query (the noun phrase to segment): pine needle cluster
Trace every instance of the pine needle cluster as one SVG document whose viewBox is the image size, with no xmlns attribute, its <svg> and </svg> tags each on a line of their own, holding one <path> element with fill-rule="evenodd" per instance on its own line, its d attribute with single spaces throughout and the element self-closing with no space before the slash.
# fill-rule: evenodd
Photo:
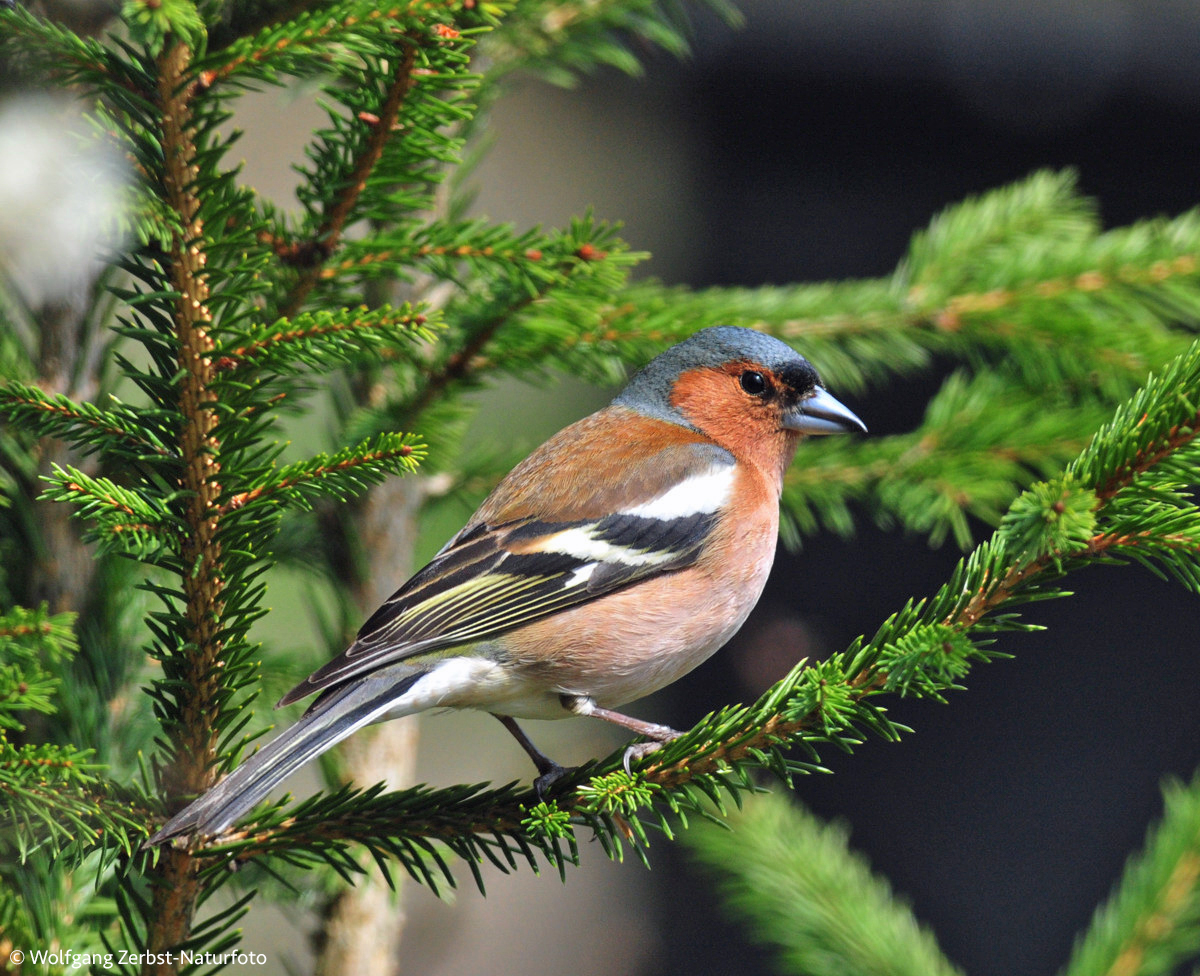
<svg viewBox="0 0 1200 976">
<path fill-rule="evenodd" d="M 0 52 L 29 77 L 73 92 L 95 131 L 130 161 L 124 247 L 110 257 L 82 319 L 90 383 L 48 383 L 37 310 L 6 293 L 0 335 L 5 567 L 0 635 L 0 946 L 62 943 L 158 954 L 229 949 L 252 892 L 206 916 L 207 900 L 245 865 L 358 877 L 370 862 L 439 890 L 488 861 L 503 871 L 547 866 L 565 876 L 584 837 L 620 858 L 756 790 L 759 769 L 788 779 L 820 767 L 822 751 L 905 733 L 885 712 L 888 695 L 942 698 L 993 655 L 993 634 L 1036 627 L 1015 608 L 1061 595 L 1060 578 L 1095 561 L 1140 563 L 1196 589 L 1200 522 L 1188 487 L 1199 480 L 1200 349 L 1191 340 L 1200 316 L 1200 220 L 1195 213 L 1106 232 L 1069 173 L 1043 173 L 951 208 L 917 236 L 897 270 L 884 280 L 696 292 L 628 278 L 639 260 L 613 228 L 584 214 L 564 228 L 522 229 L 466 216 L 465 174 L 490 104 L 520 69 L 561 82 L 603 66 L 635 71 L 641 45 L 684 51 L 687 33 L 673 5 L 648 1 L 430 0 L 236 3 L 127 0 L 108 35 L 90 38 L 19 8 L 0 10 Z M 718 323 L 756 327 L 798 345 L 836 389 L 867 392 L 898 376 L 953 365 L 917 430 L 861 442 L 813 445 L 804 470 L 789 473 L 784 502 L 792 540 L 823 527 L 846 533 L 861 516 L 969 547 L 973 518 L 996 527 L 937 593 L 908 605 L 842 653 L 797 667 L 755 703 L 725 707 L 626 774 L 617 754 L 575 770 L 543 802 L 520 786 L 327 790 L 303 802 L 276 801 L 210 844 L 141 850 L 154 826 L 230 768 L 261 733 L 253 707 L 263 682 L 252 626 L 266 615 L 266 575 L 288 548 L 283 531 L 355 505 L 387 479 L 414 475 L 428 457 L 465 493 L 479 493 L 508 459 L 466 465 L 452 450 L 465 394 L 509 375 L 528 380 L 561 372 L 604 383 L 697 328 Z M 285 212 L 240 181 L 228 118 L 245 91 L 302 81 L 317 86 L 327 119 L 304 148 L 296 210 Z M 89 566 L 72 610 L 37 512 L 73 511 Z M 282 429 L 286 418 L 310 414 L 331 399 L 339 433 L 330 450 L 293 460 Z M 57 595 L 44 610 L 37 608 L 39 586 Z"/>
</svg>

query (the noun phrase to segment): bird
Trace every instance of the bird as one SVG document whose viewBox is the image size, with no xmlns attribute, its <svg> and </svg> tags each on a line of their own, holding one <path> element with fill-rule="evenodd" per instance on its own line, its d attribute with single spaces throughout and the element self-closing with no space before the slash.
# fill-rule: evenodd
<svg viewBox="0 0 1200 976">
<path fill-rule="evenodd" d="M 775 557 L 783 478 L 804 436 L 867 431 L 861 419 L 824 389 L 815 367 L 783 341 L 751 328 L 717 325 L 699 330 L 661 353 L 638 371 L 610 404 L 553 435 L 502 479 L 458 533 L 369 617 L 349 647 L 283 696 L 277 708 L 318 695 L 302 717 L 170 819 L 145 844 L 153 847 L 175 838 L 221 835 L 294 771 L 367 724 L 435 708 L 478 709 L 495 715 L 528 754 L 538 771 L 534 789 L 540 798 L 567 771 L 537 749 L 516 720 L 590 716 L 613 722 L 640 737 L 624 754 L 626 769 L 681 733 L 615 710 L 670 684 L 705 661 L 738 631 L 759 599 Z"/>
</svg>

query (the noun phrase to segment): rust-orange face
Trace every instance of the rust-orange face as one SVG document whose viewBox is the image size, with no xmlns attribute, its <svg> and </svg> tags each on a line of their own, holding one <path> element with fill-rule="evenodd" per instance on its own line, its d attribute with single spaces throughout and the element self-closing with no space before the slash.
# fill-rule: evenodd
<svg viewBox="0 0 1200 976">
<path fill-rule="evenodd" d="M 718 408 L 765 433 L 782 430 L 812 435 L 865 431 L 865 426 L 858 417 L 821 387 L 815 370 L 803 360 L 773 368 L 757 361 L 729 362 L 718 368 L 687 371 L 679 376 L 670 401 L 689 417 Z M 709 401 L 709 409 L 705 409 L 704 400 Z"/>
<path fill-rule="evenodd" d="M 669 403 L 687 423 L 739 457 L 756 462 L 761 468 L 781 472 L 789 463 L 801 434 L 825 434 L 865 429 L 857 417 L 818 385 L 816 373 L 807 363 L 772 368 L 758 361 L 744 360 L 683 371 L 675 381 Z"/>
<path fill-rule="evenodd" d="M 654 417 L 698 429 L 725 443 L 724 432 L 735 440 L 784 432 L 817 435 L 866 430 L 861 420 L 822 387 L 817 373 L 809 362 L 784 343 L 750 329 L 731 327 L 717 327 L 702 330 L 657 357 L 632 380 L 615 402 Z"/>
</svg>

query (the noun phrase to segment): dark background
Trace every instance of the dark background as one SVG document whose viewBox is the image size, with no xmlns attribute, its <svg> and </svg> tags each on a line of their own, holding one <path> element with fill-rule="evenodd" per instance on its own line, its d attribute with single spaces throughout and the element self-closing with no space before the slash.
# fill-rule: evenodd
<svg viewBox="0 0 1200 976">
<path fill-rule="evenodd" d="M 669 85 L 700 149 L 704 249 L 687 283 L 741 285 L 885 275 L 894 269 L 912 235 L 942 207 L 1046 167 L 1073 167 L 1109 227 L 1189 209 L 1197 203 L 1196 162 L 1200 139 L 1200 17 L 1194 5 L 1092 4 L 747 4 L 749 27 L 735 35 L 704 22 L 694 65 L 654 64 L 649 82 Z M 1189 778 L 1200 763 L 1200 655 L 1196 597 L 1139 569 L 1092 568 L 1069 578 L 1072 598 L 1023 608 L 1047 632 L 1002 636 L 999 646 L 1016 658 L 976 668 L 948 705 L 894 701 L 891 714 L 916 730 L 896 745 L 870 740 L 851 757 L 824 755 L 836 775 L 801 779 L 796 795 L 821 815 L 850 822 L 853 842 L 911 903 L 953 961 L 974 976 L 1055 972 L 1162 807 L 1158 785 L 1168 775 Z M 959 553 L 870 528 L 864 519 L 855 540 L 809 539 L 802 553 L 781 555 L 758 615 L 718 658 L 667 692 L 658 719 L 685 726 L 713 706 L 755 695 L 798 655 L 841 648 L 914 597 L 932 593 L 944 581 Z M 710 887 L 675 845 L 659 845 L 654 856 L 664 943 L 646 972 L 686 974 L 771 971 L 769 953 L 747 947 L 745 934 L 720 916 Z M 937 382 L 933 377 L 849 400 L 876 435 L 911 429 Z"/>
</svg>

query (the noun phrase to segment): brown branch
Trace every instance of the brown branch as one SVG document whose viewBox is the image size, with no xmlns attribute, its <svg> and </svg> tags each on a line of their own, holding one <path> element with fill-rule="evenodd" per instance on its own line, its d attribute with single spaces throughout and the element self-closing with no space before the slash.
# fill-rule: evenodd
<svg viewBox="0 0 1200 976">
<path fill-rule="evenodd" d="M 233 370 L 282 343 L 299 341 L 344 332 L 373 329 L 385 324 L 419 327 L 427 323 L 425 314 L 415 314 L 392 316 L 386 320 L 379 316 L 365 315 L 346 322 L 319 323 L 310 327 L 281 330 L 264 339 L 260 339 L 218 355 L 215 361 L 217 371 Z"/>
<path fill-rule="evenodd" d="M 1013 567 L 995 584 L 982 587 L 943 622 L 944 626 L 964 633 L 1001 607 L 1041 574 L 1057 569 L 1065 561 L 1094 557 L 1126 547 L 1136 546 L 1150 538 L 1200 551 L 1200 540 L 1185 535 L 1153 536 L 1147 533 L 1096 533 L 1078 551 L 1049 553 Z M 783 743 L 799 733 L 824 727 L 820 706 L 807 715 L 788 721 L 778 713 L 761 724 L 757 722 L 739 729 L 722 742 L 702 744 L 695 755 L 667 764 L 652 765 L 641 772 L 645 781 L 667 788 L 678 787 L 699 776 L 719 772 L 724 764 L 747 758 L 755 750 L 762 750 Z M 1199 435 L 1200 412 L 1187 423 L 1172 427 L 1158 445 L 1139 453 L 1138 459 L 1107 479 L 1096 507 L 1101 510 L 1118 490 Z M 469 829 L 476 833 L 491 834 L 520 830 L 522 818 L 520 811 L 497 804 L 495 817 L 482 816 L 472 825 L 429 825 L 415 833 L 438 840 Z M 852 701 L 857 702 L 882 690 L 888 677 L 884 671 L 870 669 L 849 679 Z M 345 821 L 335 820 L 316 828 L 322 839 L 356 839 L 357 835 Z M 582 811 L 583 799 L 578 794 L 557 798 L 561 809 Z M 265 846 L 237 852 L 240 861 L 266 852 Z M 230 835 L 229 840 L 255 837 L 252 831 Z M 261 834 L 265 841 L 278 833 L 278 828 Z"/>
<path fill-rule="evenodd" d="M 302 51 L 329 49 L 330 44 L 337 41 L 337 32 L 350 29 L 359 21 L 358 17 L 351 15 L 339 20 L 329 20 L 319 27 L 310 27 L 299 37 L 280 36 L 267 45 L 254 48 L 243 54 L 238 54 L 221 64 L 203 71 L 199 74 L 199 82 L 205 89 L 227 79 L 244 65 L 255 64 L 269 57 L 277 57 L 281 51 L 288 50 Z M 405 12 L 399 7 L 373 10 L 364 18 L 371 21 L 394 21 Z M 296 11 L 284 11 L 271 18 L 272 23 L 288 20 Z"/>
<path fill-rule="evenodd" d="M 105 503 L 111 508 L 128 515 L 135 515 L 134 510 L 129 506 L 116 500 L 113 496 L 97 492 L 93 494 L 87 489 L 76 482 L 69 481 L 64 484 L 64 488 L 82 495 L 91 495 L 100 501 Z"/>
<path fill-rule="evenodd" d="M 1098 496 L 1103 502 L 1108 500 L 1131 481 L 1135 475 L 1151 468 L 1171 453 L 1195 439 L 1200 431 L 1200 411 L 1187 422 L 1170 428 L 1166 436 L 1159 444 L 1144 451 L 1140 451 L 1133 462 L 1121 468 L 1096 490 Z"/>
<path fill-rule="evenodd" d="M 1147 533 L 1129 534 L 1102 533 L 1093 537 L 1085 548 L 1075 553 L 1051 553 L 1027 563 L 1014 566 L 991 590 L 980 590 L 954 619 L 945 621 L 949 626 L 961 621 L 969 627 L 1009 598 L 1015 590 L 1033 577 L 1064 560 L 1096 555 L 1114 548 L 1138 545 L 1140 541 L 1150 537 Z M 1128 486 L 1136 476 L 1152 468 L 1170 454 L 1194 440 L 1200 432 L 1200 411 L 1186 423 L 1173 426 L 1159 443 L 1138 452 L 1134 461 L 1122 466 L 1094 490 L 1097 496 L 1096 510 L 1100 511 L 1123 488 Z M 1167 538 L 1180 544 L 1195 548 L 1199 544 L 1194 540 L 1177 536 Z"/>
<path fill-rule="evenodd" d="M 752 753 L 783 744 L 802 732 L 820 730 L 825 724 L 820 706 L 801 718 L 786 721 L 780 713 L 732 732 L 725 741 L 703 743 L 695 754 L 670 763 L 652 765 L 641 771 L 642 780 L 668 789 L 679 787 L 699 776 L 719 773 L 729 764 L 748 759 Z M 982 589 L 943 624 L 965 632 L 1012 598 L 1021 587 L 1066 559 L 1095 556 L 1125 546 L 1137 544 L 1137 537 L 1125 534 L 1102 533 L 1092 537 L 1082 549 L 1068 554 L 1049 554 L 1010 570 L 996 586 Z M 522 831 L 525 817 L 523 800 L 515 804 L 499 803 L 480 812 L 466 823 L 459 819 L 427 820 L 414 824 L 407 835 L 447 841 L 468 833 L 493 836 Z M 219 843 L 252 843 L 236 852 L 233 862 L 241 864 L 271 853 L 283 834 L 298 821 L 289 819 L 268 830 L 235 830 L 222 836 Z M 374 829 L 374 821 L 356 824 L 353 813 L 305 827 L 305 847 L 315 841 L 361 840 L 365 829 Z M 884 688 L 887 674 L 873 668 L 849 679 L 851 701 L 858 702 Z M 577 793 L 555 798 L 559 808 L 588 816 L 584 798 Z M 1174 536 L 1178 543 L 1200 551 L 1200 540 Z"/>
<path fill-rule="evenodd" d="M 727 764 L 749 758 L 752 752 L 782 744 L 801 732 L 820 729 L 824 726 L 820 707 L 807 715 L 789 722 L 777 713 L 762 724 L 756 723 L 733 732 L 724 742 L 703 744 L 697 754 L 669 764 L 653 765 L 640 773 L 645 781 L 666 788 L 680 787 L 698 776 L 721 772 Z M 1097 555 L 1125 545 L 1136 544 L 1136 539 L 1126 534 L 1097 534 L 1080 551 L 1055 558 L 1048 555 L 1009 572 L 998 586 L 982 591 L 944 623 L 966 631 L 1017 593 L 1019 588 L 1063 559 Z M 465 822 L 458 818 L 419 820 L 408 832 L 409 836 L 448 841 L 468 833 L 495 837 L 524 830 L 524 801 L 495 804 Z M 222 836 L 219 843 L 247 843 L 234 854 L 233 863 L 245 863 L 273 852 L 280 841 L 290 846 L 283 834 L 298 821 L 289 819 L 268 830 L 234 830 Z M 354 813 L 305 827 L 305 844 L 361 840 L 365 833 L 377 827 L 371 819 L 356 824 Z M 887 674 L 872 669 L 850 679 L 851 699 L 856 702 L 883 689 Z M 588 816 L 584 798 L 574 794 L 556 798 L 559 808 Z M 1200 540 L 1179 537 L 1179 543 L 1200 549 Z M 204 856 L 224 856 L 220 851 L 205 851 Z"/>
<path fill-rule="evenodd" d="M 939 328 L 955 331 L 962 325 L 962 316 L 980 313 L 989 313 L 1030 298 L 1056 299 L 1070 293 L 1087 293 L 1101 291 L 1113 285 L 1157 285 L 1174 276 L 1195 274 L 1198 262 L 1196 255 L 1182 254 L 1169 261 L 1159 260 L 1148 266 L 1133 264 L 1123 265 L 1111 273 L 1093 269 L 1081 272 L 1073 276 L 1048 279 L 1008 289 L 997 289 L 982 293 L 968 293 L 952 297 L 933 320 Z M 923 293 L 923 286 L 918 285 L 910 291 L 910 299 L 918 303 Z"/>
<path fill-rule="evenodd" d="M 423 388 L 406 408 L 407 416 L 415 418 L 436 401 L 451 384 L 463 381 L 473 372 L 486 365 L 480 354 L 499 329 L 516 313 L 543 297 L 555 285 L 551 282 L 541 291 L 524 296 L 498 313 L 471 334 L 464 346 L 449 356 L 438 370 L 427 378 Z M 608 254 L 585 242 L 571 257 L 562 260 L 560 267 L 569 276 L 572 269 L 587 263 L 605 259 Z M 541 260 L 542 252 L 533 252 L 537 254 L 536 260 Z"/>
<path fill-rule="evenodd" d="M 103 422 L 95 417 L 82 412 L 71 405 L 56 402 L 47 398 L 22 396 L 19 391 L 10 389 L 5 391 L 5 397 L 14 404 L 18 403 L 43 413 L 68 419 L 97 432 L 122 440 L 138 448 L 163 456 L 169 456 L 170 452 L 160 445 L 155 445 L 124 428 Z"/>
<path fill-rule="evenodd" d="M 161 531 L 162 527 L 154 524 L 143 522 L 130 522 L 128 523 L 111 524 L 108 528 L 109 533 L 115 536 L 131 532 L 145 532 L 149 534 L 155 534 Z"/>
<path fill-rule="evenodd" d="M 186 632 L 181 635 L 184 661 L 179 723 L 169 730 L 173 747 L 171 764 L 162 777 L 164 792 L 171 797 L 202 792 L 213 782 L 216 745 L 216 702 L 220 687 L 222 645 L 219 634 L 223 605 L 223 567 L 218 531 L 219 444 L 213 434 L 217 425 L 216 396 L 211 387 L 214 378 L 208 284 L 204 272 L 203 230 L 193 183 L 198 175 L 190 103 L 196 86 L 184 84 L 192 54 L 184 42 L 172 41 L 158 59 L 163 155 L 163 191 L 169 208 L 178 215 L 183 232 L 175 236 L 168 256 L 172 283 L 179 295 L 174 315 L 179 348 L 182 486 L 187 495 L 185 517 L 187 528 L 181 540 L 181 561 L 188 569 L 181 581 L 185 603 Z M 195 859 L 187 851 L 165 850 L 152 875 L 153 891 L 143 976 L 165 976 L 176 973 L 173 950 L 189 937 L 200 887 Z"/>
<path fill-rule="evenodd" d="M 96 25 L 86 24 L 86 7 L 81 7 L 77 13 L 85 15 L 84 21 L 72 23 L 72 16 L 61 17 L 61 23 L 54 23 L 24 10 L 19 16 L 6 13 L 3 33 L 11 51 L 19 57 L 38 55 L 34 65 L 46 72 L 48 77 L 59 79 L 69 85 L 77 84 L 90 73 L 101 77 L 105 83 L 115 85 L 139 97 L 143 95 L 142 89 L 123 73 L 113 72 L 113 66 L 107 59 L 112 53 L 94 38 L 78 36 L 96 30 Z M 54 57 L 47 57 L 40 46 L 46 43 L 47 34 L 58 34 L 53 43 Z M 67 44 L 60 43 L 62 35 L 69 32 L 74 35 Z M 101 7 L 99 12 L 103 15 L 108 11 Z M 18 38 L 23 41 L 23 46 L 15 43 Z M 69 12 L 63 9 L 59 15 Z"/>
<path fill-rule="evenodd" d="M 369 268 L 371 265 L 402 260 L 445 257 L 462 259 L 483 258 L 514 262 L 540 262 L 544 254 L 536 249 L 517 250 L 513 249 L 497 250 L 491 246 L 473 247 L 466 245 L 435 245 L 423 244 L 409 247 L 395 247 L 366 253 L 322 268 L 319 273 L 320 279 L 327 280 L 357 268 Z M 285 253 L 289 255 L 298 252 L 299 245 L 279 243 L 275 251 L 283 257 Z"/>
<path fill-rule="evenodd" d="M 735 731 L 725 741 L 703 743 L 695 754 L 671 763 L 653 764 L 640 772 L 645 781 L 666 788 L 676 788 L 702 775 L 718 774 L 726 764 L 746 759 L 753 751 L 767 749 L 785 742 L 799 733 L 824 727 L 820 707 L 802 717 L 786 721 L 780 713 Z M 958 612 L 943 622 L 948 626 L 967 631 L 1013 596 L 1019 587 L 1054 565 L 1055 559 L 1049 555 L 1011 570 L 997 586 L 980 590 Z M 524 817 L 520 807 L 498 804 L 468 822 L 425 822 L 414 827 L 409 833 L 436 840 L 450 839 L 466 832 L 491 835 L 521 831 Z M 237 830 L 222 835 L 218 844 L 253 842 L 237 851 L 234 860 L 241 864 L 270 853 L 280 835 L 297 822 L 291 818 L 268 830 Z M 305 827 L 305 839 L 325 841 L 362 839 L 352 814 Z M 870 669 L 850 679 L 852 701 L 857 702 L 880 691 L 886 682 L 886 673 Z M 1127 541 L 1127 536 L 1097 535 L 1076 556 L 1099 554 Z M 584 801 L 577 793 L 556 798 L 559 808 L 583 813 Z"/>
<path fill-rule="evenodd" d="M 209 294 L 204 268 L 206 257 L 202 250 L 203 227 L 197 216 L 199 204 L 191 185 L 197 174 L 188 97 L 179 87 L 190 59 L 190 50 L 178 42 L 160 60 L 165 167 L 164 188 L 170 208 L 180 215 L 185 237 L 173 241 L 170 258 L 171 281 L 179 293 L 175 314 L 179 342 L 180 410 L 185 423 L 180 433 L 180 453 L 183 464 L 182 487 L 189 497 L 185 513 L 187 533 L 183 543 L 183 564 L 196 567 L 183 580 L 188 628 L 187 644 L 194 648 L 191 666 L 195 672 L 196 692 L 183 709 L 182 731 L 186 738 L 177 744 L 204 773 L 191 768 L 175 786 L 179 792 L 193 793 L 207 785 L 214 734 L 211 721 L 221 647 L 218 636 L 223 586 L 220 545 L 217 541 L 218 443 L 213 435 L 218 421 L 215 392 L 211 388 L 216 370 L 210 356 L 215 348 L 209 332 L 212 317 L 207 305 Z"/>
<path fill-rule="evenodd" d="M 403 445 L 393 451 L 376 451 L 346 459 L 334 464 L 320 467 L 308 472 L 302 477 L 286 478 L 278 482 L 260 486 L 254 489 L 233 495 L 221 508 L 222 512 L 239 509 L 249 503 L 294 487 L 302 483 L 315 482 L 331 473 L 348 469 L 372 462 L 396 458 L 411 457 L 414 448 L 410 445 Z"/>
<path fill-rule="evenodd" d="M 326 214 L 315 236 L 314 243 L 328 256 L 336 250 L 349 218 L 394 132 L 394 126 L 414 81 L 416 48 L 409 37 L 404 46 L 404 52 L 377 114 L 378 122 L 365 122 L 370 128 L 370 135 L 341 191 Z M 280 308 L 281 317 L 291 318 L 300 308 L 320 277 L 320 265 L 315 263 L 304 270 Z"/>
</svg>

